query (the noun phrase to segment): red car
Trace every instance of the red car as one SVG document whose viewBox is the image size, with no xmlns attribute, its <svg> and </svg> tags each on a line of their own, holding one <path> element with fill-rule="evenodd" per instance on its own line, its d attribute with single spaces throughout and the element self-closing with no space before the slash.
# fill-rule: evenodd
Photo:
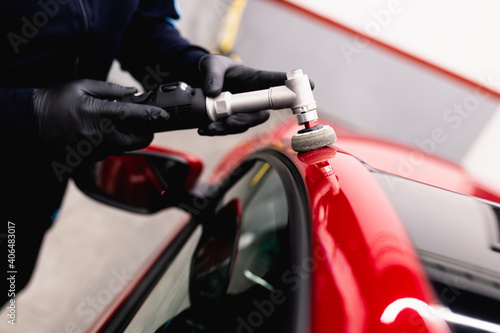
<svg viewBox="0 0 500 333">
<path fill-rule="evenodd" d="M 93 325 L 92 331 L 113 332 L 350 332 L 500 332 L 500 205 L 500 195 L 478 184 L 458 166 L 395 144 L 357 135 L 333 124 L 339 138 L 336 145 L 297 155 L 290 147 L 290 139 L 299 127 L 292 121 L 235 149 L 220 164 L 209 185 L 196 183 L 203 164 L 195 156 L 158 147 L 106 159 L 80 173 L 74 180 L 81 190 L 99 201 L 134 212 L 152 213 L 174 205 L 188 211 L 191 217 L 150 263 L 149 267 L 109 307 Z"/>
</svg>

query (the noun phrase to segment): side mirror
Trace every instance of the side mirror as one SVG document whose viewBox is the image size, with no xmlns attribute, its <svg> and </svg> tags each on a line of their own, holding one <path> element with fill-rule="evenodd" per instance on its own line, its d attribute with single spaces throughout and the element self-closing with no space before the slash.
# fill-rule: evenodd
<svg viewBox="0 0 500 333">
<path fill-rule="evenodd" d="M 81 168 L 75 174 L 73 178 L 79 189 L 91 198 L 109 205 L 133 212 L 145 214 L 153 213 L 168 207 L 176 206 L 181 202 L 181 198 L 188 194 L 197 181 L 202 169 L 202 163 L 196 156 L 164 148 L 150 146 L 145 149 L 117 156 L 109 156 L 103 160 Z"/>
</svg>

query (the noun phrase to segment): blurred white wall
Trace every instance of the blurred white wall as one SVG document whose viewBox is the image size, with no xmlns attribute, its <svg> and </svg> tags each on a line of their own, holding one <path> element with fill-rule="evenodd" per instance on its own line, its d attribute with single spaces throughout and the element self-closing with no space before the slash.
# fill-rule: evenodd
<svg viewBox="0 0 500 333">
<path fill-rule="evenodd" d="M 500 2 L 495 0 L 442 0 L 438 1 L 426 0 L 300 0 L 287 0 L 290 2 L 310 9 L 324 16 L 332 18 L 357 30 L 421 57 L 448 69 L 480 82 L 484 81 L 491 76 L 496 78 L 495 82 L 487 82 L 489 86 L 500 92 L 500 45 L 498 41 L 500 29 Z"/>
<path fill-rule="evenodd" d="M 421 0 L 286 0 L 286 1 L 333 20 L 359 32 L 367 35 L 472 81 L 488 87 L 493 91 L 500 93 L 500 43 L 498 42 L 500 30 L 500 2 L 495 0 L 443 0 L 439 1 Z M 500 151 L 498 147 L 500 140 L 500 108 L 492 113 L 485 126 L 472 138 L 467 130 L 479 115 L 464 119 L 456 135 L 456 147 L 442 145 L 443 150 L 438 153 L 448 158 L 459 155 L 458 161 L 478 179 L 500 192 Z M 404 128 L 404 121 L 395 122 L 392 132 L 397 132 L 399 128 Z M 446 108 L 451 107 L 454 103 L 443 103 L 442 110 L 437 110 L 440 118 Z M 440 126 L 438 122 L 433 125 L 432 115 L 428 112 L 429 126 Z M 460 151 L 460 145 L 465 149 L 465 153 L 456 154 L 451 151 Z M 417 138 L 414 130 L 407 128 L 411 134 L 410 138 Z M 498 104 L 498 98 L 490 98 L 490 102 Z M 460 144 L 459 135 L 463 135 L 465 140 Z M 460 104 L 462 99 L 453 98 Z M 322 48 L 331 44 L 330 40 Z M 469 93 L 466 98 L 475 94 Z M 413 115 L 407 114 L 410 119 Z"/>
<path fill-rule="evenodd" d="M 497 34 L 500 30 L 500 2 L 495 0 L 466 1 L 462 0 L 443 0 L 438 2 L 429 0 L 350 0 L 286 0 L 292 3 L 329 18 L 425 60 L 500 92 L 500 43 L 496 42 Z M 500 110 L 493 115 L 488 123 L 474 139 L 466 139 L 465 153 L 456 154 L 443 144 L 444 156 L 460 156 L 459 162 L 475 176 L 482 181 L 500 190 L 500 151 L 496 146 L 500 141 Z M 214 50 L 222 18 L 232 0 L 179 0 L 178 7 L 182 17 L 177 24 L 183 35 L 189 40 L 210 50 Z M 128 74 L 121 71 L 119 65 L 115 63 L 109 77 L 109 81 L 140 87 Z M 247 31 L 243 31 L 239 46 L 250 48 L 259 46 Z M 264 67 L 268 64 L 273 65 L 284 61 L 268 57 L 263 61 L 254 63 Z M 289 47 L 284 40 L 281 45 L 275 45 L 275 51 L 278 55 L 280 50 Z M 317 92 L 320 99 L 322 86 L 318 86 Z M 274 53 L 267 50 L 261 50 L 261 54 Z M 248 56 L 244 58 L 252 63 L 254 59 Z M 308 67 L 307 61 L 303 61 L 301 67 Z M 245 40 L 253 44 L 245 47 Z M 257 24 L 252 15 L 252 25 Z M 418 138 L 414 131 L 411 138 Z M 394 133 L 398 131 L 398 127 L 393 127 Z M 277 17 L 277 24 L 283 25 Z M 373 118 L 369 123 L 376 124 Z M 429 126 L 436 126 L 430 121 Z M 324 97 L 320 102 L 328 99 Z"/>
</svg>

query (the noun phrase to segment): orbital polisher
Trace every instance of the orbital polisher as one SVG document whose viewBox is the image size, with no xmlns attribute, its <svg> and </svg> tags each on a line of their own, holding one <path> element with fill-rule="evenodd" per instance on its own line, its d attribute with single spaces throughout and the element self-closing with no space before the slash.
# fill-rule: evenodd
<svg viewBox="0 0 500 333">
<path fill-rule="evenodd" d="M 203 127 L 213 121 L 218 121 L 236 113 L 248 113 L 268 109 L 277 110 L 287 108 L 291 108 L 297 119 L 299 125 L 304 125 L 304 129 L 293 135 L 291 142 L 292 149 L 297 152 L 304 152 L 313 150 L 333 144 L 336 140 L 336 133 L 330 126 L 313 123 L 318 120 L 316 102 L 314 98 L 308 77 L 299 69 L 287 73 L 287 79 L 284 86 L 277 86 L 266 89 L 235 94 L 226 91 L 214 98 L 206 97 L 201 88 L 193 88 L 182 82 L 162 85 L 156 90 L 143 93 L 139 95 L 129 96 L 121 101 L 126 102 L 155 105 L 164 109 L 171 115 L 166 129 L 164 126 L 161 130 L 169 130 L 195 128 Z"/>
</svg>

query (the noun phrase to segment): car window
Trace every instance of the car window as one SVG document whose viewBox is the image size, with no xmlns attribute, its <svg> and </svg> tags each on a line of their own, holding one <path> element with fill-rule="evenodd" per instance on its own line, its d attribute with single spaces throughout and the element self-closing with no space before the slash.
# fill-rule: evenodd
<svg viewBox="0 0 500 333">
<path fill-rule="evenodd" d="M 289 286 L 282 279 L 283 272 L 291 266 L 289 221 L 290 209 L 284 183 L 277 170 L 271 164 L 257 159 L 249 167 L 238 169 L 233 175 L 237 180 L 219 195 L 215 218 L 201 223 L 212 225 L 222 223 L 219 212 L 224 211 L 227 220 L 227 207 L 236 205 L 242 208 L 238 214 L 239 232 L 234 237 L 234 256 L 230 257 L 226 248 L 219 250 L 213 247 L 220 243 L 229 244 L 226 239 L 223 243 L 216 240 L 220 235 L 205 235 L 212 227 L 204 226 L 203 233 L 199 230 L 191 237 L 175 260 L 165 273 L 129 325 L 126 332 L 233 332 L 241 331 L 264 332 L 286 332 L 289 312 Z M 209 303 L 200 301 L 199 295 L 191 295 L 195 291 L 203 296 L 214 295 L 213 288 L 218 288 L 224 279 L 217 275 L 224 271 L 230 260 L 229 282 L 225 285 L 222 298 L 213 306 Z M 213 278 L 203 278 L 204 283 L 193 288 L 193 274 L 212 274 Z M 202 264 L 193 264 L 192 260 L 203 258 Z M 196 251 L 206 251 L 210 251 L 201 255 Z"/>
<path fill-rule="evenodd" d="M 285 232 L 288 220 L 288 210 L 285 191 L 284 187 L 276 171 L 268 163 L 258 162 L 253 169 L 234 186 L 228 192 L 223 199 L 223 204 L 238 198 L 242 202 L 243 208 L 241 232 L 238 247 L 238 254 L 235 261 L 235 265 L 228 291 L 231 295 L 241 293 L 256 285 L 260 286 L 271 291 L 275 289 L 271 283 L 265 280 L 265 276 L 273 267 L 277 258 L 286 246 L 284 238 L 279 236 Z"/>
<path fill-rule="evenodd" d="M 500 306 L 500 266 L 499 227 L 500 205 L 494 203 L 434 187 L 385 173 L 377 171 L 372 173 L 386 193 L 404 225 L 416 249 L 420 259 L 442 303 L 456 314 L 470 318 L 500 325 L 498 310 Z M 461 324 L 450 322 L 455 332 L 476 332 L 467 324 L 473 321 L 469 320 Z"/>
<path fill-rule="evenodd" d="M 189 280 L 189 262 L 199 239 L 201 234 L 201 227 L 198 227 L 171 264 L 168 269 L 158 282 L 148 297 L 125 330 L 125 332 L 130 333 L 155 332 L 159 325 L 165 321 L 165 318 L 170 318 L 189 306 L 188 282 Z"/>
</svg>

